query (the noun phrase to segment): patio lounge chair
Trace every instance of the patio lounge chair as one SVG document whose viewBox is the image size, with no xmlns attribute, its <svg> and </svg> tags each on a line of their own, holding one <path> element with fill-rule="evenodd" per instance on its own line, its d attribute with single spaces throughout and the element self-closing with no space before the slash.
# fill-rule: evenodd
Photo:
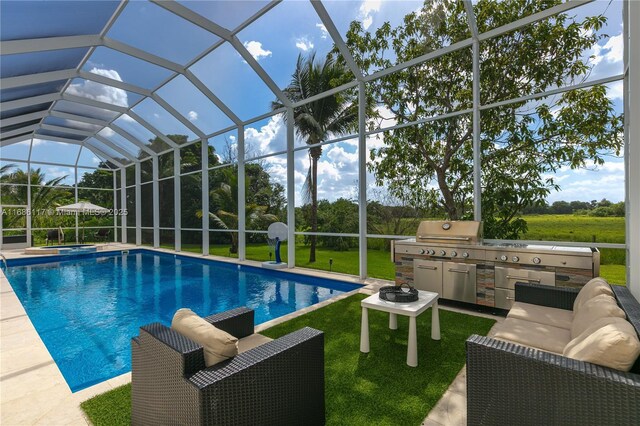
<svg viewBox="0 0 640 426">
<path fill-rule="evenodd" d="M 546 424 L 551 425 L 571 424 L 580 425 L 637 425 L 640 418 L 640 358 L 628 372 L 566 357 L 562 355 L 494 338 L 473 335 L 467 341 L 467 421 L 469 425 L 503 425 L 507 424 L 534 425 Z M 541 306 L 571 311 L 579 289 L 516 283 L 515 292 L 515 301 L 539 306 L 533 308 L 539 311 Z M 640 304 L 626 287 L 613 285 L 612 289 L 618 305 L 623 311 L 636 334 L 640 335 Z"/>
<path fill-rule="evenodd" d="M 307 327 L 241 353 L 230 360 L 205 368 L 203 348 L 183 335 L 159 323 L 153 323 L 140 328 L 140 335 L 132 339 L 132 425 L 158 425 L 169 424 L 202 425 L 320 425 L 325 423 L 324 388 L 324 337 L 323 332 Z M 239 308 L 207 317 L 206 321 L 240 339 L 250 336 L 254 333 L 254 311 L 247 308 Z"/>
<path fill-rule="evenodd" d="M 105 242 L 109 239 L 110 230 L 106 228 L 100 228 L 94 235 L 95 240 L 96 242 L 101 241 Z"/>
</svg>

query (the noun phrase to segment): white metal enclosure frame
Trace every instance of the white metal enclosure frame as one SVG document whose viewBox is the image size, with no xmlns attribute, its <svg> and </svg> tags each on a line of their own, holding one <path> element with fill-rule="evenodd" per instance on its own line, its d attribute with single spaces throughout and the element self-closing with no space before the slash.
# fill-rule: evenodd
<svg viewBox="0 0 640 426">
<path fill-rule="evenodd" d="M 640 27 L 640 3 L 625 0 L 623 10 L 624 34 L 624 74 L 486 105 L 482 104 L 480 98 L 480 68 L 479 47 L 481 42 L 586 4 L 592 1 L 572 0 L 483 33 L 478 32 L 471 0 L 463 0 L 471 37 L 403 63 L 366 75 L 359 68 L 321 0 L 310 2 L 316 14 L 355 77 L 354 81 L 294 104 L 283 92 L 238 38 L 238 33 L 278 6 L 281 1 L 271 1 L 233 29 L 225 28 L 175 1 L 151 1 L 155 5 L 187 22 L 216 36 L 218 40 L 186 64 L 180 64 L 109 37 L 108 32 L 129 4 L 123 0 L 98 34 L 0 41 L 0 53 L 6 55 L 86 47 L 89 51 L 77 65 L 68 69 L 0 78 L 0 88 L 18 88 L 36 84 L 66 80 L 60 93 L 50 93 L 2 102 L 0 108 L 4 111 L 50 103 L 49 108 L 3 119 L 0 134 L 0 148 L 27 141 L 31 144 L 26 165 L 47 163 L 32 161 L 31 150 L 35 139 L 79 145 L 81 150 L 72 166 L 77 172 L 81 152 L 87 149 L 113 168 L 114 204 L 126 207 L 127 191 L 134 191 L 136 201 L 141 199 L 141 161 L 152 161 L 153 225 L 143 229 L 153 232 L 153 246 L 160 246 L 159 186 L 164 179 L 158 175 L 158 159 L 160 155 L 173 155 L 174 223 L 175 250 L 181 250 L 181 181 L 180 148 L 201 142 L 201 168 L 199 172 L 202 180 L 202 229 L 187 231 L 202 232 L 202 254 L 209 255 L 210 225 L 208 219 L 209 197 L 207 152 L 209 141 L 232 130 L 237 131 L 238 216 L 239 260 L 246 259 L 245 184 L 245 129 L 255 122 L 283 112 L 287 117 L 287 150 L 268 155 L 287 155 L 287 223 L 295 224 L 294 152 L 309 147 L 295 148 L 292 113 L 295 107 L 344 90 L 356 88 L 359 92 L 358 178 L 359 227 L 357 237 L 359 241 L 359 276 L 367 277 L 367 238 L 398 238 L 392 235 L 367 234 L 367 194 L 366 187 L 367 137 L 387 130 L 463 114 L 471 114 L 473 123 L 474 215 L 476 220 L 482 220 L 480 197 L 481 185 L 480 118 L 483 110 L 590 86 L 624 80 L 626 216 L 626 244 L 597 244 L 601 247 L 627 249 L 627 283 L 636 297 L 640 299 L 640 264 L 630 260 L 640 258 L 640 133 Z M 469 48 L 473 51 L 473 108 L 412 123 L 372 130 L 366 129 L 365 98 L 366 83 L 412 66 L 432 60 L 453 51 Z M 244 121 L 190 70 L 191 66 L 224 44 L 232 46 L 284 107 Z M 83 67 L 98 47 L 105 47 L 169 71 L 169 77 L 150 89 L 85 71 Z M 194 124 L 157 92 L 178 76 L 183 76 L 234 124 L 208 134 Z M 197 137 L 179 146 L 133 109 L 149 98 Z M 140 99 L 125 107 L 66 93 L 71 81 L 78 78 L 139 95 Z M 167 145 L 167 150 L 157 151 L 114 122 L 125 115 Z M 81 108 L 98 108 L 112 113 L 111 119 L 107 120 L 56 110 L 55 105 L 63 100 Z M 135 223 L 128 223 L 126 217 L 113 225 L 121 228 L 121 241 L 127 242 L 127 228 L 135 228 L 135 244 L 142 244 L 141 205 L 136 202 Z M 48 116 L 99 126 L 98 131 L 86 131 L 43 123 Z M 99 134 L 105 127 L 139 151 L 134 152 Z M 295 267 L 295 246 L 288 245 L 288 267 Z M 134 169 L 135 183 L 127 186 L 126 171 L 130 167 Z M 295 241 L 295 235 L 308 235 L 289 226 L 289 241 Z M 30 239 L 31 223 L 27 218 L 27 234 Z M 14 161 L 0 153 L 2 161 Z M 46 135 L 52 131 L 66 136 Z M 322 142 L 328 144 L 339 140 Z"/>
</svg>

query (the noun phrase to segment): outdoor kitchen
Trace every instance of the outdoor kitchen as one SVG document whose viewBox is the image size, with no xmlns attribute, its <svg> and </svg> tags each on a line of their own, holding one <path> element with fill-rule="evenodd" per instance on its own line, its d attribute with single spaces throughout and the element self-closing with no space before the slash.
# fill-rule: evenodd
<svg viewBox="0 0 640 426">
<path fill-rule="evenodd" d="M 525 282 L 543 285 L 563 287 L 581 287 L 600 273 L 600 253 L 596 247 L 555 246 L 551 245 L 483 242 L 482 233 L 482 223 L 478 221 L 423 221 L 419 225 L 415 239 L 394 241 L 392 253 L 396 268 L 395 285 L 408 284 L 422 290 L 436 292 L 444 299 L 509 310 L 513 304 L 516 282 Z"/>
</svg>

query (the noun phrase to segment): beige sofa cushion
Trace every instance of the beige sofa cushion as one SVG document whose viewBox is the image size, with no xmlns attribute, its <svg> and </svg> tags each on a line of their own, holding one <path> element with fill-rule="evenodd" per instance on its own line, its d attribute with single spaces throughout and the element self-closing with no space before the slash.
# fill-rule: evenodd
<svg viewBox="0 0 640 426">
<path fill-rule="evenodd" d="M 573 311 L 548 307 L 532 304 L 520 302 L 515 302 L 509 312 L 506 318 L 515 318 L 535 322 L 565 329 L 571 329 L 573 317 Z"/>
<path fill-rule="evenodd" d="M 243 338 L 239 339 L 238 344 L 238 353 L 242 353 L 259 346 L 272 340 L 274 340 L 270 338 L 257 333 L 255 333 L 250 335 Z"/>
<path fill-rule="evenodd" d="M 570 340 L 570 330 L 515 318 L 507 318 L 504 322 L 495 328 L 493 337 L 502 340 L 504 340 L 555 353 L 562 354 L 564 349 Z"/>
<path fill-rule="evenodd" d="M 597 277 L 592 279 L 584 285 L 578 294 L 574 302 L 573 309 L 574 313 L 579 310 L 580 306 L 581 306 L 589 300 L 594 297 L 603 294 L 605 294 L 613 297 L 614 295 L 612 290 L 610 286 L 605 279 L 600 277 Z"/>
<path fill-rule="evenodd" d="M 571 329 L 571 339 L 576 338 L 583 332 L 595 321 L 601 318 L 610 317 L 614 317 L 625 318 L 626 316 L 623 310 L 617 304 L 616 300 L 611 296 L 605 294 L 601 294 L 592 298 L 580 306 L 579 310 L 574 312 L 574 316 Z"/>
<path fill-rule="evenodd" d="M 209 323 L 189 309 L 183 308 L 177 311 L 174 316 L 172 321 L 171 328 L 186 337 L 203 346 L 204 350 L 205 365 L 208 367 L 216 364 L 231 358 L 238 354 L 238 339 L 226 332 L 217 328 Z"/>
<path fill-rule="evenodd" d="M 624 371 L 629 371 L 640 354 L 640 342 L 633 326 L 625 319 L 614 317 L 605 317 L 595 321 L 582 333 L 568 343 L 564 350 L 563 355 L 567 357 L 600 365 Z"/>
</svg>

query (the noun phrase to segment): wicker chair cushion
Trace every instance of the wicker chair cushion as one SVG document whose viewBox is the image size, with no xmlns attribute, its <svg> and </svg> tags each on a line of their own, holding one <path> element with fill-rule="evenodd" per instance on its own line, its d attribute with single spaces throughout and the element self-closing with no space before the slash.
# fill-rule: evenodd
<svg viewBox="0 0 640 426">
<path fill-rule="evenodd" d="M 274 340 L 270 338 L 257 333 L 255 333 L 246 337 L 239 339 L 238 344 L 238 353 L 242 353 L 266 343 Z"/>
<path fill-rule="evenodd" d="M 238 354 L 238 339 L 226 332 L 217 328 L 209 323 L 189 309 L 183 308 L 177 311 L 174 316 L 172 321 L 171 328 L 186 337 L 203 346 L 204 351 L 205 365 L 208 367 L 229 359 Z"/>
<path fill-rule="evenodd" d="M 624 371 L 629 371 L 640 354 L 640 342 L 633 326 L 624 319 L 616 317 L 605 317 L 595 321 L 582 333 L 577 337 L 569 342 L 565 348 L 563 355 L 570 358 Z"/>
<path fill-rule="evenodd" d="M 573 312 L 569 310 L 554 308 L 522 302 L 515 302 L 507 315 L 508 318 L 516 318 L 548 325 L 565 329 L 571 329 L 573 317 Z"/>
<path fill-rule="evenodd" d="M 522 345 L 560 354 L 561 354 L 570 340 L 570 331 L 566 329 L 524 320 L 515 318 L 508 318 L 493 329 L 494 333 L 493 337 L 497 339 L 517 343 Z"/>
<path fill-rule="evenodd" d="M 581 334 L 595 321 L 601 318 L 610 317 L 626 318 L 624 311 L 618 306 L 614 297 L 605 294 L 601 294 L 591 299 L 582 305 L 577 312 L 574 312 L 574 317 L 571 329 L 571 340 L 577 337 Z"/>
<path fill-rule="evenodd" d="M 582 305 L 594 297 L 603 294 L 605 294 L 613 297 L 614 295 L 612 290 L 610 286 L 605 279 L 600 277 L 597 277 L 592 279 L 584 285 L 576 297 L 573 307 L 574 315 Z"/>
</svg>

